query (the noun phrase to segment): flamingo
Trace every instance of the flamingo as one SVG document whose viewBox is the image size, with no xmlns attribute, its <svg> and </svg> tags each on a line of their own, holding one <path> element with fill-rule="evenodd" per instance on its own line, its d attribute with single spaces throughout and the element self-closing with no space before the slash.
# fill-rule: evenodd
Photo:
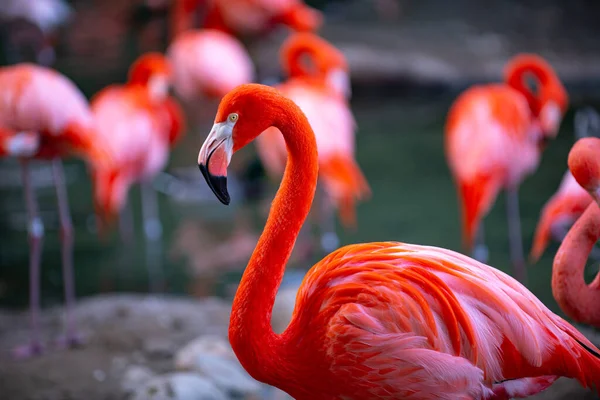
<svg viewBox="0 0 600 400">
<path fill-rule="evenodd" d="M 161 282 L 160 264 L 162 229 L 158 213 L 158 201 L 150 180 L 165 167 L 171 147 L 175 145 L 184 132 L 184 120 L 182 111 L 176 101 L 168 96 L 168 92 L 171 70 L 167 59 L 159 53 L 146 53 L 137 59 L 131 67 L 129 73 L 129 80 L 126 85 L 112 85 L 99 92 L 91 101 L 92 110 L 96 119 L 98 132 L 103 138 L 111 155 L 112 162 L 94 171 L 95 201 L 98 215 L 105 225 L 109 224 L 120 211 L 126 207 L 128 189 L 133 183 L 141 182 L 142 196 L 142 210 L 147 253 L 147 266 L 152 290 L 157 290 Z"/>
<path fill-rule="evenodd" d="M 323 17 L 320 12 L 308 6 L 301 0 L 215 0 L 211 1 L 195 0 L 174 0 L 172 7 L 170 29 L 171 37 L 175 37 L 180 33 L 190 29 L 193 25 L 194 16 L 200 4 L 206 3 L 206 13 L 202 23 L 203 28 L 210 29 L 215 29 L 231 35 L 241 36 L 265 33 L 279 25 L 285 25 L 296 31 L 314 31 L 321 26 Z"/>
<path fill-rule="evenodd" d="M 355 208 L 354 202 L 370 196 L 370 188 L 354 157 L 356 124 L 348 103 L 350 88 L 348 68 L 344 55 L 332 45 L 323 39 L 311 33 L 298 33 L 290 36 L 281 47 L 282 65 L 289 76 L 289 80 L 277 87 L 283 94 L 298 104 L 309 120 L 316 136 L 319 155 L 320 178 L 326 195 L 323 210 L 329 222 L 325 228 L 321 242 L 324 250 L 331 251 L 337 247 L 339 243 L 332 218 L 328 218 L 331 213 L 331 205 L 338 209 L 342 223 L 348 228 L 356 225 Z M 276 179 L 280 178 L 283 174 L 287 157 L 285 143 L 277 128 L 271 127 L 258 137 L 256 143 L 258 153 L 269 175 Z"/>
<path fill-rule="evenodd" d="M 29 161 L 33 159 L 51 160 L 53 177 L 55 182 L 59 213 L 66 316 L 66 335 L 59 339 L 59 344 L 68 346 L 80 344 L 82 339 L 77 333 L 72 311 L 75 300 L 75 288 L 73 272 L 73 230 L 61 158 L 79 154 L 94 167 L 108 163 L 110 158 L 94 129 L 94 120 L 85 97 L 71 80 L 54 70 L 32 64 L 25 63 L 0 68 L 0 126 L 4 133 L 0 137 L 3 150 L 2 155 L 16 157 L 21 160 L 23 185 L 28 215 L 28 231 L 30 250 L 30 306 L 32 335 L 30 343 L 15 349 L 15 357 L 27 357 L 39 354 L 44 350 L 39 338 L 40 281 L 40 268 L 44 230 L 30 176 Z"/>
<path fill-rule="evenodd" d="M 555 237 L 557 241 L 562 241 L 571 225 L 578 219 L 592 201 L 591 197 L 577 182 L 568 169 L 564 175 L 557 193 L 547 202 L 542 211 L 535 233 L 530 258 L 532 262 L 536 262 L 542 255 L 551 237 Z M 575 131 L 577 138 L 600 134 L 600 116 L 590 107 L 577 112 L 575 119 Z M 594 252 L 590 255 L 594 257 Z"/>
<path fill-rule="evenodd" d="M 550 310 L 521 284 L 509 275 L 459 253 L 441 248 L 393 242 L 368 243 L 345 246 L 328 255 L 310 269 L 300 288 L 291 322 L 282 334 L 274 334 L 270 321 L 275 297 L 296 238 L 309 212 L 317 184 L 319 163 L 315 136 L 308 120 L 299 107 L 274 88 L 257 84 L 246 84 L 235 89 L 222 99 L 209 135 L 199 151 L 198 165 L 210 188 L 223 204 L 231 202 L 227 187 L 227 168 L 233 154 L 271 126 L 277 127 L 284 137 L 288 151 L 288 161 L 281 185 L 275 198 L 264 230 L 245 270 L 233 302 L 228 335 L 233 350 L 241 364 L 253 378 L 283 390 L 298 400 L 369 399 L 472 399 L 521 397 L 536 393 L 546 388 L 560 376 L 575 377 L 583 386 L 600 388 L 600 350 L 573 327 Z"/>
<path fill-rule="evenodd" d="M 200 30 L 191 30 L 180 33 L 169 46 L 167 53 L 174 70 L 173 85 L 178 95 L 187 101 L 191 101 L 202 96 L 219 99 L 238 85 L 251 82 L 255 74 L 253 62 L 244 47 L 235 37 L 214 29 L 202 29 Z M 219 61 L 224 59 L 228 59 L 227 64 Z"/>
<path fill-rule="evenodd" d="M 473 256 L 484 262 L 487 258 L 487 250 L 483 242 L 483 219 L 492 206 L 500 190 L 505 188 L 509 234 L 510 253 L 515 275 L 521 282 L 525 282 L 526 274 L 521 237 L 518 198 L 518 187 L 525 177 L 533 173 L 537 166 L 545 143 L 556 135 L 568 102 L 567 94 L 557 75 L 549 64 L 539 56 L 528 54 L 519 54 L 509 61 L 505 69 L 505 83 L 475 86 L 462 93 L 452 106 L 447 119 L 445 138 L 445 150 L 450 169 L 456 183 L 462 208 L 463 244 L 467 251 L 473 251 Z M 526 84 L 525 79 L 530 75 L 539 83 L 538 93 L 534 93 Z"/>
<path fill-rule="evenodd" d="M 583 273 L 588 256 L 600 237 L 600 190 L 600 138 L 584 138 L 577 141 L 569 153 L 568 165 L 570 170 L 577 181 L 591 196 L 594 200 L 571 228 L 560 246 L 553 263 L 552 284 L 553 295 L 563 311 L 573 320 L 600 328 L 600 274 L 588 285 L 585 281 Z"/>
</svg>

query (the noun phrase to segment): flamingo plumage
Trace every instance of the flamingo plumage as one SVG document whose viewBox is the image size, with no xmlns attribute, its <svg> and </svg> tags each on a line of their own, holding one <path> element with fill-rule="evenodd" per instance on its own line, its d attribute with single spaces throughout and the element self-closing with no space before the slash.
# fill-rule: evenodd
<svg viewBox="0 0 600 400">
<path fill-rule="evenodd" d="M 189 30 L 178 34 L 169 46 L 167 53 L 173 68 L 173 85 L 178 95 L 188 102 L 201 97 L 215 98 L 219 99 L 238 85 L 251 82 L 255 74 L 255 67 L 246 50 L 238 39 L 226 33 L 212 29 L 201 29 L 197 30 Z M 221 60 L 229 60 L 222 64 Z"/>
<path fill-rule="evenodd" d="M 214 29 L 231 35 L 238 36 L 254 35 L 266 33 L 279 25 L 284 25 L 296 31 L 314 31 L 321 26 L 323 17 L 320 12 L 308 6 L 301 0 L 215 0 L 211 1 L 195 0 L 174 0 L 170 20 L 170 37 L 175 37 L 182 32 L 189 30 L 194 26 L 194 18 L 200 4 L 205 6 L 205 16 L 200 25 L 206 29 Z"/>
<path fill-rule="evenodd" d="M 0 68 L 0 128 L 4 133 L 0 135 L 2 155 L 21 159 L 24 191 L 28 216 L 28 231 L 30 246 L 30 303 L 32 338 L 30 343 L 15 350 L 16 357 L 25 357 L 38 354 L 44 350 L 39 337 L 40 271 L 44 225 L 39 213 L 34 188 L 31 181 L 29 163 L 31 159 L 51 160 L 58 202 L 66 313 L 66 334 L 58 341 L 63 345 L 77 345 L 80 341 L 72 314 L 72 310 L 75 300 L 75 290 L 73 266 L 73 245 L 74 237 L 61 158 L 77 155 L 83 158 L 93 167 L 109 163 L 109 156 L 100 137 L 96 134 L 93 117 L 86 98 L 72 81 L 56 71 L 45 67 L 24 63 Z"/>
<path fill-rule="evenodd" d="M 95 95 L 91 102 L 91 107 L 96 119 L 98 133 L 104 140 L 111 156 L 112 162 L 94 171 L 95 201 L 97 213 L 104 225 L 108 225 L 126 207 L 128 190 L 134 183 L 142 183 L 142 210 L 147 248 L 160 249 L 162 227 L 159 220 L 156 193 L 151 186 L 151 179 L 164 168 L 168 160 L 170 150 L 180 139 L 185 128 L 183 113 L 176 101 L 167 94 L 171 78 L 171 67 L 166 57 L 158 53 L 148 53 L 141 56 L 130 68 L 129 79 L 125 85 L 111 85 Z M 147 260 L 151 283 L 154 290 L 160 283 L 158 267 L 152 267 L 160 255 L 156 255 Z"/>
<path fill-rule="evenodd" d="M 600 328 L 600 274 L 588 285 L 584 278 L 584 271 L 588 257 L 600 237 L 600 174 L 600 138 L 584 138 L 577 141 L 569 153 L 568 165 L 571 172 L 576 180 L 591 196 L 594 200 L 570 229 L 558 250 L 554 260 L 552 278 L 552 289 L 554 297 L 563 311 L 573 320 Z"/>
<path fill-rule="evenodd" d="M 348 102 L 350 87 L 348 66 L 344 55 L 332 45 L 316 35 L 309 33 L 297 33 L 290 36 L 283 44 L 280 52 L 282 67 L 289 77 L 287 81 L 276 87 L 281 93 L 295 102 L 302 110 L 307 117 L 316 135 L 319 158 L 320 178 L 326 197 L 324 201 L 338 209 L 342 223 L 348 228 L 356 225 L 355 202 L 366 198 L 371 194 L 368 183 L 355 159 L 355 137 L 356 123 Z M 256 143 L 258 154 L 269 175 L 275 179 L 280 179 L 284 172 L 287 156 L 285 143 L 277 128 L 271 127 L 258 137 Z M 333 246 L 324 246 L 329 252 L 337 247 L 337 237 Z M 331 226 L 325 235 L 331 236 L 334 230 Z M 327 211 L 331 206 L 323 207 Z"/>
<path fill-rule="evenodd" d="M 463 246 L 468 252 L 480 250 L 484 245 L 479 242 L 475 248 L 476 236 L 483 233 L 483 219 L 492 207 L 499 192 L 504 189 L 507 195 L 507 216 L 509 227 L 510 253 L 516 276 L 522 281 L 526 280 L 525 265 L 521 237 L 517 189 L 524 178 L 533 173 L 539 163 L 543 145 L 557 134 L 561 120 L 568 103 L 567 93 L 551 66 L 539 56 L 521 53 L 509 61 L 505 69 L 505 83 L 474 86 L 461 94 L 451 107 L 447 120 L 445 136 L 445 150 L 449 166 L 457 186 L 462 212 Z M 529 74 L 539 81 L 539 93 L 535 94 L 526 85 L 525 80 Z M 482 260 L 487 257 L 474 255 Z"/>
<path fill-rule="evenodd" d="M 433 247 L 391 242 L 368 243 L 346 246 L 330 254 L 311 268 L 300 287 L 291 322 L 282 334 L 275 334 L 270 323 L 274 300 L 297 236 L 309 212 L 316 189 L 319 165 L 316 139 L 308 119 L 297 105 L 274 88 L 256 84 L 247 84 L 236 88 L 222 99 L 211 131 L 199 152 L 198 165 L 209 186 L 221 202 L 228 205 L 227 168 L 233 154 L 271 126 L 278 128 L 287 143 L 288 161 L 281 185 L 276 195 L 264 230 L 245 270 L 233 302 L 229 328 L 229 340 L 241 364 L 255 379 L 279 388 L 297 399 L 480 399 L 522 397 L 545 389 L 560 376 L 575 377 L 583 386 L 600 388 L 600 351 L 574 328 L 547 308 L 521 284 L 509 275 L 454 251 Z"/>
</svg>

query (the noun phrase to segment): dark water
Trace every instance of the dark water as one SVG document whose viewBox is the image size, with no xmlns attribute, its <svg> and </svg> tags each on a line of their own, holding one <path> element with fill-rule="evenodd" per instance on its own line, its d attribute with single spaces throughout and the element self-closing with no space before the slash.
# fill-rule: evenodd
<svg viewBox="0 0 600 400">
<path fill-rule="evenodd" d="M 355 233 L 338 230 L 343 244 L 367 241 L 392 240 L 439 246 L 460 251 L 459 211 L 454 188 L 443 154 L 443 124 L 451 96 L 445 95 L 424 98 L 402 97 L 381 99 L 373 98 L 355 99 L 353 107 L 359 127 L 357 139 L 357 157 L 372 187 L 373 198 L 358 207 L 358 229 Z M 169 293 L 189 293 L 195 285 L 204 286 L 207 293 L 224 294 L 227 283 L 236 282 L 248 256 L 233 262 L 229 272 L 200 276 L 192 274 L 190 266 L 195 260 L 209 259 L 209 252 L 230 238 L 236 225 L 246 220 L 250 232 L 259 233 L 264 223 L 264 214 L 257 211 L 257 202 L 244 206 L 238 196 L 231 207 L 222 206 L 209 196 L 207 201 L 192 200 L 183 202 L 159 193 L 161 218 L 164 225 L 164 265 Z M 77 290 L 79 297 L 107 291 L 148 291 L 140 216 L 139 189 L 130 191 L 136 224 L 135 242 L 124 246 L 115 232 L 102 240 L 94 233 L 90 182 L 84 165 L 78 161 L 67 161 L 66 166 L 68 188 L 76 233 L 75 256 Z M 28 296 L 28 248 L 25 227 L 26 217 L 17 162 L 6 160 L 0 166 L 0 306 L 26 308 Z M 538 171 L 524 182 L 519 193 L 525 250 L 529 250 L 541 207 L 557 188 L 565 170 L 568 151 L 573 141 L 572 112 L 566 116 L 557 139 L 548 146 Z M 35 178 L 42 216 L 46 226 L 42 271 L 43 306 L 62 302 L 61 263 L 55 197 L 48 168 L 41 163 L 36 165 Z M 486 239 L 489 246 L 491 265 L 510 272 L 504 198 L 500 196 L 486 220 Z M 204 185 L 195 167 L 197 152 L 211 124 L 207 121 L 199 126 L 194 126 L 174 152 L 168 170 L 190 167 L 191 185 Z M 551 264 L 558 244 L 553 243 L 539 262 L 529 267 L 529 287 L 545 304 L 558 311 L 550 290 Z M 253 150 L 235 156 L 244 160 L 237 168 L 241 171 L 254 156 Z M 262 196 L 273 196 L 270 187 Z M 592 270 L 588 268 L 587 279 L 592 280 Z M 177 252 L 183 245 L 187 250 Z"/>
</svg>

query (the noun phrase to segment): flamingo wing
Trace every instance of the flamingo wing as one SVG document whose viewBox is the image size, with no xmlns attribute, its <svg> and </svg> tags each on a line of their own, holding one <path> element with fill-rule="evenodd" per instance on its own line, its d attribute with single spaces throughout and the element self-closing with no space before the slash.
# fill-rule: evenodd
<svg viewBox="0 0 600 400">
<path fill-rule="evenodd" d="M 341 387 L 334 388 L 349 398 L 412 399 L 458 399 L 487 398 L 507 392 L 524 393 L 545 388 L 559 375 L 575 377 L 585 385 L 597 384 L 600 364 L 596 348 L 577 331 L 549 310 L 530 292 L 510 276 L 453 251 L 432 247 L 395 243 L 372 243 L 344 247 L 328 256 L 309 271 L 298 297 L 294 319 L 304 320 L 310 326 L 327 326 L 322 341 L 322 351 L 329 364 L 328 369 L 334 376 L 341 377 Z M 288 329 L 297 329 L 294 320 Z"/>
</svg>

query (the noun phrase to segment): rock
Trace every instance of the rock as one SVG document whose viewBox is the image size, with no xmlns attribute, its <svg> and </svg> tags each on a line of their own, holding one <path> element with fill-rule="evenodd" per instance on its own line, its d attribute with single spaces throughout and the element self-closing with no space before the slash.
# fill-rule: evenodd
<svg viewBox="0 0 600 400">
<path fill-rule="evenodd" d="M 173 356 L 174 350 L 173 343 L 167 338 L 150 338 L 144 341 L 144 351 L 147 356 L 152 359 L 165 359 L 169 358 Z"/>
<path fill-rule="evenodd" d="M 213 383 L 209 380 L 192 373 L 173 373 L 152 378 L 136 390 L 128 399 L 131 400 L 227 400 L 227 396 Z"/>
<path fill-rule="evenodd" d="M 225 358 L 235 359 L 235 355 L 229 344 L 226 340 L 218 336 L 212 335 L 203 335 L 190 342 L 177 352 L 174 362 L 176 370 L 187 371 L 194 370 L 197 364 L 197 358 L 207 354 L 211 354 Z"/>
<path fill-rule="evenodd" d="M 137 365 L 133 365 L 128 367 L 123 375 L 121 386 L 124 393 L 130 393 L 135 392 L 137 388 L 138 388 L 151 379 L 155 377 L 155 375 L 153 371 L 146 367 Z"/>
<path fill-rule="evenodd" d="M 182 348 L 177 354 L 175 358 L 175 365 L 178 370 L 194 371 L 208 378 L 229 395 L 245 397 L 258 394 L 260 392 L 262 385 L 247 374 L 237 360 L 228 342 L 224 339 L 218 336 L 210 335 L 206 335 L 197 338 Z"/>
</svg>

